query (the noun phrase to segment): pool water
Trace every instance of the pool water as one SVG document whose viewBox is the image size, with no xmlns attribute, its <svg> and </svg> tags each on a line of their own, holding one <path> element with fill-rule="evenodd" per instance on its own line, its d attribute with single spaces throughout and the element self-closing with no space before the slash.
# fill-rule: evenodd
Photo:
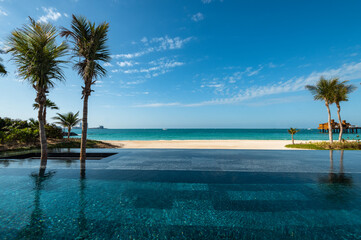
<svg viewBox="0 0 361 240">
<path fill-rule="evenodd" d="M 118 153 L 102 160 L 88 161 L 85 178 L 80 177 L 78 161 L 49 160 L 46 177 L 41 178 L 37 176 L 38 160 L 0 160 L 0 239 L 7 239 L 361 239 L 361 153 L 357 151 L 334 152 L 324 151 L 262 151 L 240 150 L 112 150 Z"/>
</svg>

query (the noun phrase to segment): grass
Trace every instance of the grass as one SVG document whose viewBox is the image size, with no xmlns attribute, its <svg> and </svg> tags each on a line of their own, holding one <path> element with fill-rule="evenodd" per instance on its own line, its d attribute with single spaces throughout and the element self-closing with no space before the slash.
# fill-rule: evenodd
<svg viewBox="0 0 361 240">
<path fill-rule="evenodd" d="M 54 148 L 80 148 L 80 139 L 73 138 L 71 139 L 48 139 L 48 147 L 49 149 Z M 21 143 L 9 145 L 7 144 L 0 144 L 0 151 L 3 152 L 20 151 L 29 150 L 40 149 L 40 145 L 37 141 L 36 143 L 23 144 Z M 89 148 L 116 148 L 118 147 L 111 144 L 100 141 L 92 140 L 87 140 L 87 144 L 86 147 Z"/>
<path fill-rule="evenodd" d="M 325 141 L 321 142 L 314 142 L 295 144 L 290 144 L 285 146 L 285 147 L 290 148 L 300 149 L 317 150 L 361 150 L 361 143 L 359 140 L 355 141 L 344 141 L 346 140 L 339 142 L 335 142 L 331 144 L 330 143 Z"/>
</svg>

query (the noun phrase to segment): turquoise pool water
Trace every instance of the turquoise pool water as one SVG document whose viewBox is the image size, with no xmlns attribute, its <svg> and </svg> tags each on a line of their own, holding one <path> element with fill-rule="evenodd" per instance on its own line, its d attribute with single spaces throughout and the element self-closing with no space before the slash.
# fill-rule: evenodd
<svg viewBox="0 0 361 240">
<path fill-rule="evenodd" d="M 334 152 L 322 151 L 262 151 L 240 150 L 107 150 L 119 153 L 102 160 L 88 161 L 85 179 L 79 176 L 78 161 L 49 160 L 46 178 L 39 178 L 36 174 L 39 161 L 35 159 L 17 160 L 0 160 L 0 239 L 7 239 L 361 239 L 361 153 L 357 151 Z"/>
</svg>

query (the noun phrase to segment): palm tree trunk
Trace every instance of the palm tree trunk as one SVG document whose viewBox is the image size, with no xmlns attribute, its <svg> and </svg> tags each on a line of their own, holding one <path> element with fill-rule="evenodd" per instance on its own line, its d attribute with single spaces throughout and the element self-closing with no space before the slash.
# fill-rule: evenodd
<svg viewBox="0 0 361 240">
<path fill-rule="evenodd" d="M 69 141 L 70 137 L 71 127 L 68 127 L 68 134 L 67 138 Z"/>
<path fill-rule="evenodd" d="M 47 109 L 45 105 L 44 108 L 43 115 L 44 125 L 46 125 L 46 120 L 47 110 L 45 109 Z"/>
<path fill-rule="evenodd" d="M 339 133 L 339 142 L 341 142 L 343 133 L 343 128 L 341 119 L 340 110 L 341 112 L 340 105 L 338 102 L 337 105 L 336 103 L 338 109 L 337 111 L 339 123 L 340 132 Z"/>
<path fill-rule="evenodd" d="M 88 115 L 88 99 L 89 95 L 85 93 L 84 98 L 83 109 L 82 128 L 81 146 L 80 155 L 80 159 L 81 171 L 84 170 L 85 170 L 86 150 L 87 136 L 87 129 L 88 123 L 87 119 Z"/>
<path fill-rule="evenodd" d="M 47 161 L 47 142 L 45 128 L 43 118 L 43 102 L 41 103 L 39 103 L 38 118 L 39 122 L 39 130 L 41 149 L 41 155 L 40 164 L 39 175 L 42 176 L 44 175 L 46 169 Z"/>
<path fill-rule="evenodd" d="M 292 133 L 292 143 L 294 146 L 294 135 Z"/>
<path fill-rule="evenodd" d="M 328 113 L 328 125 L 329 135 L 329 139 L 330 143 L 333 143 L 332 127 L 331 124 L 331 114 L 328 102 L 326 102 L 326 105 Z"/>
</svg>

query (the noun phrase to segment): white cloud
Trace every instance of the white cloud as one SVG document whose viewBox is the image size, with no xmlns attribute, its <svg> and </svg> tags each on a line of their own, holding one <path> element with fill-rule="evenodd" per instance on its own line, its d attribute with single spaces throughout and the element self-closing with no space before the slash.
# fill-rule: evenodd
<svg viewBox="0 0 361 240">
<path fill-rule="evenodd" d="M 248 76 L 253 76 L 258 74 L 263 68 L 261 65 L 258 69 L 252 71 L 250 68 L 249 71 Z"/>
<path fill-rule="evenodd" d="M 241 90 L 233 96 L 226 98 L 219 98 L 201 102 L 188 104 L 176 103 L 177 106 L 189 107 L 193 107 L 209 105 L 213 105 L 236 104 L 248 100 L 268 96 L 292 92 L 296 92 L 304 90 L 306 85 L 315 84 L 319 79 L 321 75 L 327 78 L 337 76 L 343 79 L 351 80 L 360 79 L 361 77 L 361 62 L 345 64 L 338 68 L 325 70 L 320 72 L 313 72 L 307 76 L 294 77 L 286 81 L 282 81 L 275 83 L 267 85 L 261 86 L 256 86 Z M 159 103 L 157 104 L 153 104 L 137 105 L 144 107 L 152 107 L 173 106 L 166 103 Z M 174 106 L 175 103 L 168 103 Z M 220 87 L 216 85 L 212 87 Z"/>
<path fill-rule="evenodd" d="M 112 67 L 113 65 L 111 63 L 107 62 L 103 64 L 103 66 L 108 67 Z"/>
<path fill-rule="evenodd" d="M 130 61 L 120 61 L 122 62 L 117 62 L 116 64 L 121 67 L 131 67 L 135 64 L 136 64 L 138 63 L 134 63 Z"/>
<path fill-rule="evenodd" d="M 192 20 L 196 22 L 204 20 L 204 15 L 201 13 L 199 12 L 195 14 L 191 17 Z"/>
<path fill-rule="evenodd" d="M 112 58 L 118 59 L 121 58 L 126 59 L 130 59 L 143 56 L 144 55 L 154 52 L 169 50 L 179 49 L 183 47 L 185 43 L 189 42 L 192 38 L 192 37 L 185 38 L 183 39 L 179 37 L 170 38 L 167 36 L 164 37 L 154 38 L 150 40 L 144 37 L 141 41 L 147 46 L 151 44 L 151 47 L 149 47 L 144 50 L 138 52 L 125 54 L 120 54 L 112 55 Z"/>
<path fill-rule="evenodd" d="M 166 37 L 154 38 L 150 41 L 158 43 L 161 45 L 157 48 L 158 51 L 162 50 L 173 49 L 178 49 L 182 48 L 185 43 L 189 42 L 192 38 L 193 37 L 184 38 L 186 39 L 181 39 L 180 37 L 170 38 L 168 36 L 164 36 Z"/>
<path fill-rule="evenodd" d="M 59 19 L 62 15 L 61 13 L 57 11 L 57 9 L 50 7 L 51 8 L 42 7 L 43 11 L 47 14 L 42 16 L 41 16 L 38 21 L 41 22 L 47 23 L 50 20 L 55 21 Z"/>
<path fill-rule="evenodd" d="M 136 105 L 133 107 L 147 107 L 145 108 L 154 107 L 163 107 L 176 106 L 180 106 L 181 104 L 177 102 L 173 102 L 175 103 L 154 103 L 148 104 Z"/>
<path fill-rule="evenodd" d="M 4 16 L 8 16 L 7 12 L 4 11 L 0 9 L 0 17 L 1 15 Z"/>
<path fill-rule="evenodd" d="M 63 13 L 63 15 L 67 18 L 70 16 L 66 13 Z"/>
<path fill-rule="evenodd" d="M 117 70 L 126 74 L 134 74 L 141 73 L 146 74 L 145 76 L 146 78 L 155 77 L 168 72 L 173 68 L 184 65 L 184 63 L 179 61 L 164 59 L 166 58 L 162 58 L 155 61 L 153 61 L 149 62 L 150 67 L 144 68 L 135 69 L 119 70 Z"/>
<path fill-rule="evenodd" d="M 154 51 L 154 49 L 150 48 L 146 49 L 146 50 L 134 53 L 122 54 L 120 54 L 112 55 L 112 58 L 119 59 L 117 58 L 131 59 L 137 57 L 139 57 Z"/>
</svg>

